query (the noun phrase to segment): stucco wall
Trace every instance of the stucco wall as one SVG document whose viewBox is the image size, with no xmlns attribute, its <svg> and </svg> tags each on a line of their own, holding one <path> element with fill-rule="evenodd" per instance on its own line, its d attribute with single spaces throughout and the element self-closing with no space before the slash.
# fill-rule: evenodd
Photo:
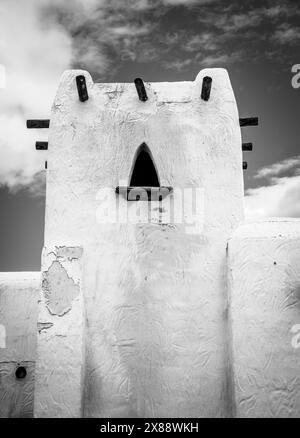
<svg viewBox="0 0 300 438">
<path fill-rule="evenodd" d="M 40 293 L 38 320 L 38 338 L 34 404 L 34 417 L 47 417 L 54 418 L 83 417 L 83 404 L 85 353 L 84 343 L 85 335 L 85 315 L 82 291 L 81 276 L 81 269 L 82 247 L 67 247 L 44 248 L 42 260 L 42 281 Z"/>
<path fill-rule="evenodd" d="M 222 69 L 202 70 L 194 82 L 166 83 L 146 83 L 148 102 L 140 102 L 133 84 L 94 84 L 88 72 L 70 71 L 63 75 L 52 111 L 49 138 L 45 235 L 45 245 L 50 248 L 56 246 L 84 246 L 83 278 L 87 323 L 84 416 L 135 416 L 166 417 L 225 416 L 231 409 L 231 397 L 228 385 L 228 365 L 227 354 L 225 266 L 227 240 L 243 216 L 243 188 L 241 138 L 236 104 L 227 72 Z M 115 194 L 116 185 L 128 185 L 134 157 L 139 146 L 145 142 L 150 149 L 160 178 L 160 184 L 180 189 L 188 187 L 202 189 L 203 200 L 196 224 L 200 229 L 193 234 L 182 222 L 174 224 L 164 218 L 158 218 L 147 224 L 107 223 L 99 189 L 108 188 L 106 201 L 111 211 L 118 197 L 122 214 L 128 205 L 132 214 L 137 205 Z M 74 77 L 84 73 L 90 99 L 82 104 L 78 98 Z M 206 74 L 214 79 L 209 102 L 200 100 L 202 79 Z M 161 212 L 168 211 L 180 195 L 176 191 L 165 199 Z M 151 203 L 150 209 L 158 211 L 159 205 Z M 147 203 L 140 203 L 143 210 L 148 208 Z M 202 213 L 204 221 L 201 229 Z"/>
<path fill-rule="evenodd" d="M 299 337 L 300 327 L 300 220 L 271 219 L 263 222 L 246 224 L 238 228 L 229 242 L 229 281 L 234 383 L 236 402 L 236 416 L 241 417 L 300 417 L 300 379 L 299 375 L 300 363 Z"/>
<path fill-rule="evenodd" d="M 1 329 L 0 352 L 0 418 L 13 417 L 33 417 L 33 404 L 34 372 L 36 356 L 36 347 L 37 303 L 39 294 L 40 282 L 40 272 L 10 272 L 8 273 L 0 273 L 0 323 Z M 17 378 L 15 374 L 18 367 L 25 367 L 27 374 L 25 378 Z"/>
<path fill-rule="evenodd" d="M 133 84 L 94 84 L 87 72 L 69 71 L 63 75 L 51 115 L 48 158 L 45 239 L 41 273 L 0 273 L 0 417 L 30 417 L 33 413 L 33 395 L 35 360 L 37 355 L 34 410 L 36 417 L 210 417 L 227 416 L 250 417 L 298 417 L 300 410 L 299 354 L 300 335 L 300 220 L 271 220 L 237 226 L 243 219 L 243 187 L 241 141 L 236 104 L 227 73 L 223 69 L 202 70 L 194 82 L 145 84 L 149 100 L 140 103 Z M 175 190 L 161 204 L 128 202 L 114 192 L 117 185 L 128 185 L 136 152 L 141 143 L 146 143 L 153 157 L 161 185 L 172 186 Z M 201 196 L 199 213 L 193 226 L 168 219 L 168 213 L 177 208 L 181 188 L 199 189 Z M 127 208 L 132 219 L 137 207 L 143 212 L 156 212 L 150 223 L 111 223 L 105 214 L 113 211 L 118 199 L 120 216 L 124 216 Z M 87 78 L 89 101 L 79 102 L 74 77 L 81 73 Z M 210 100 L 205 102 L 200 99 L 202 79 L 206 74 L 214 78 Z M 28 375 L 23 379 L 16 379 L 15 372 L 19 365 L 25 367 Z M 38 345 L 36 354 L 36 334 L 38 330 Z"/>
</svg>

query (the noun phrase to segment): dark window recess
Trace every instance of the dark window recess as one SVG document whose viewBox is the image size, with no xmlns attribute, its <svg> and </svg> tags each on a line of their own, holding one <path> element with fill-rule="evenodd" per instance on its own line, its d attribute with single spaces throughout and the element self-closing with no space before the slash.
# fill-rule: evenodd
<svg viewBox="0 0 300 438">
<path fill-rule="evenodd" d="M 147 145 L 144 142 L 139 148 L 135 156 L 133 168 L 131 174 L 129 186 L 116 186 L 116 193 L 122 195 L 128 201 L 159 201 L 173 191 L 172 187 L 168 187 L 160 186 L 158 175 L 153 161 L 151 153 Z"/>
<path fill-rule="evenodd" d="M 134 166 L 131 177 L 130 184 L 131 187 L 158 187 L 160 186 L 157 173 L 150 154 L 146 147 L 142 147 L 138 153 Z"/>
</svg>

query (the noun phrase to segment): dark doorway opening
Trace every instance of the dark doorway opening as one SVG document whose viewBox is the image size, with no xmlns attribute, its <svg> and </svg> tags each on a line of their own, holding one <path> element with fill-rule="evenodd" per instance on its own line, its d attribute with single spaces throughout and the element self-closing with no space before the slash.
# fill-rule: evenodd
<svg viewBox="0 0 300 438">
<path fill-rule="evenodd" d="M 132 187 L 160 187 L 158 176 L 151 155 L 150 151 L 146 144 L 142 144 L 139 149 L 138 149 L 131 176 L 130 185 Z"/>
</svg>

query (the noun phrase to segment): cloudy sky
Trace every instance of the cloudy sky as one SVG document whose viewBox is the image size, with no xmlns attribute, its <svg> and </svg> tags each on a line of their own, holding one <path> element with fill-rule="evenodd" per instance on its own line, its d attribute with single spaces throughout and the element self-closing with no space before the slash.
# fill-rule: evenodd
<svg viewBox="0 0 300 438">
<path fill-rule="evenodd" d="M 25 121 L 29 118 L 49 118 L 51 105 L 61 73 L 68 68 L 82 68 L 90 71 L 95 82 L 130 82 L 139 75 L 146 81 L 166 81 L 193 80 L 200 69 L 207 67 L 223 67 L 228 68 L 241 116 L 260 116 L 259 128 L 243 128 L 243 142 L 254 142 L 254 152 L 244 152 L 244 158 L 248 163 L 248 170 L 245 174 L 245 199 L 248 218 L 275 216 L 300 217 L 300 118 L 299 114 L 300 88 L 292 87 L 292 79 L 300 65 L 300 9 L 299 0 L 120 0 L 0 0 L 0 271 L 19 270 L 39 270 L 43 235 L 45 179 L 44 164 L 46 152 L 35 151 L 35 140 L 47 140 L 47 132 L 25 129 Z"/>
</svg>

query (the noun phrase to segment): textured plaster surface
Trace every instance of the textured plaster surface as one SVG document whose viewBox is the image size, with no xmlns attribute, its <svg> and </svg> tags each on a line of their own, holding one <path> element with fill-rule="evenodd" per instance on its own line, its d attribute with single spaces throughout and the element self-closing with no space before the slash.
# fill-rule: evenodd
<svg viewBox="0 0 300 438">
<path fill-rule="evenodd" d="M 233 340 L 232 344 L 234 371 L 234 385 L 236 400 L 236 417 L 300 417 L 300 350 L 294 346 L 292 340 L 295 335 L 292 331 L 293 326 L 300 324 L 300 220 L 276 219 L 240 226 L 229 243 L 229 276 L 231 327 Z"/>
<path fill-rule="evenodd" d="M 10 272 L 8 273 L 0 273 L 0 322 L 4 336 L 0 348 L 0 418 L 29 417 L 33 416 L 34 371 L 36 356 L 36 340 L 37 306 L 40 284 L 40 273 L 36 272 Z M 16 379 L 15 372 L 18 366 L 22 366 L 26 368 L 27 374 L 24 379 Z"/>
<path fill-rule="evenodd" d="M 298 417 L 300 410 L 299 353 L 300 299 L 300 220 L 278 219 L 239 225 L 243 219 L 243 190 L 241 141 L 237 109 L 226 70 L 202 70 L 194 82 L 145 84 L 149 100 L 143 103 L 139 101 L 133 84 L 94 84 L 86 72 L 65 72 L 52 110 L 48 157 L 45 241 L 41 273 L 0 273 L 0 417 L 31 417 L 33 410 L 33 385 L 35 373 L 34 412 L 36 417 L 270 417 Z M 144 141 L 150 149 L 161 185 L 171 186 L 175 189 L 162 203 L 138 203 L 140 210 L 158 213 L 150 224 L 108 223 L 99 189 L 107 188 L 108 210 L 112 211 L 118 198 L 121 216 L 129 206 L 129 216 L 138 205 L 114 194 L 116 185 L 128 185 L 137 149 Z M 201 218 L 197 217 L 196 225 L 204 225 L 194 234 L 182 223 L 172 223 L 159 213 L 171 211 L 180 195 L 176 188 L 201 188 L 204 195 Z M 74 77 L 81 73 L 86 76 L 90 99 L 84 103 L 79 102 Z M 202 77 L 207 75 L 213 78 L 211 98 L 207 103 L 200 100 Z M 14 373 L 19 364 L 27 369 L 27 378 L 17 380 Z"/>
<path fill-rule="evenodd" d="M 44 248 L 42 260 L 42 286 L 40 295 L 37 330 L 38 334 L 37 359 L 34 404 L 34 413 L 36 417 L 82 417 L 82 401 L 84 370 L 84 306 L 82 298 L 81 279 L 81 264 L 82 248 L 70 248 L 57 246 L 53 248 Z"/>
<path fill-rule="evenodd" d="M 232 403 L 229 384 L 226 321 L 226 241 L 243 217 L 243 187 L 241 141 L 238 111 L 227 72 L 221 69 L 202 70 L 194 82 L 166 83 L 146 83 L 148 102 L 139 102 L 134 84 L 95 84 L 87 72 L 69 71 L 63 75 L 52 110 L 49 138 L 45 235 L 45 246 L 84 247 L 83 277 L 86 312 L 86 358 L 84 415 L 91 417 L 167 417 L 224 416 L 230 414 Z M 184 225 L 159 218 L 147 224 L 107 223 L 99 190 L 108 187 L 108 209 L 112 212 L 116 199 L 115 186 L 129 184 L 133 161 L 138 147 L 145 142 L 150 149 L 161 185 L 177 188 L 199 188 L 203 190 L 204 228 L 197 233 L 190 234 Z M 70 410 L 73 388 L 67 381 L 70 372 L 61 373 L 64 378 L 51 378 L 43 365 L 40 370 L 46 384 L 38 409 L 40 415 L 46 415 L 50 407 L 54 414 L 59 400 L 51 394 L 54 387 L 60 389 Z M 67 361 L 74 361 L 73 349 L 63 350 L 55 337 L 55 345 L 45 341 L 42 348 L 47 350 L 47 361 L 59 367 L 62 356 Z M 62 330 L 66 331 L 67 321 L 74 309 L 61 316 L 51 314 L 45 300 L 43 323 L 59 323 Z M 85 74 L 90 99 L 82 104 L 78 98 L 74 77 L 79 74 Z M 202 78 L 208 74 L 214 81 L 210 99 L 207 103 L 200 99 Z M 174 190 L 160 210 L 158 204 L 152 202 L 149 208 L 156 212 L 168 211 L 178 199 L 178 191 Z M 55 260 L 61 263 L 60 254 L 71 265 L 65 250 L 56 250 L 56 256 L 47 267 Z M 124 212 L 129 203 L 120 195 L 120 213 Z M 54 326 L 47 330 L 41 330 L 40 337 L 48 336 L 56 330 Z M 61 313 L 66 308 L 62 298 L 55 311 Z M 136 203 L 131 201 L 129 215 L 136 209 Z M 140 209 L 148 208 L 144 202 Z"/>
<path fill-rule="evenodd" d="M 35 361 L 11 361 L 7 362 L 0 362 L 0 418 L 33 418 L 34 385 L 35 367 Z M 15 373 L 18 366 L 26 367 L 26 377 L 23 379 L 17 379 Z"/>
<path fill-rule="evenodd" d="M 43 273 L 43 281 L 42 286 L 48 309 L 52 314 L 62 316 L 70 310 L 74 299 L 79 293 L 79 285 L 75 283 L 73 279 L 69 277 L 66 270 L 57 259 L 51 265 L 47 271 Z"/>
</svg>

